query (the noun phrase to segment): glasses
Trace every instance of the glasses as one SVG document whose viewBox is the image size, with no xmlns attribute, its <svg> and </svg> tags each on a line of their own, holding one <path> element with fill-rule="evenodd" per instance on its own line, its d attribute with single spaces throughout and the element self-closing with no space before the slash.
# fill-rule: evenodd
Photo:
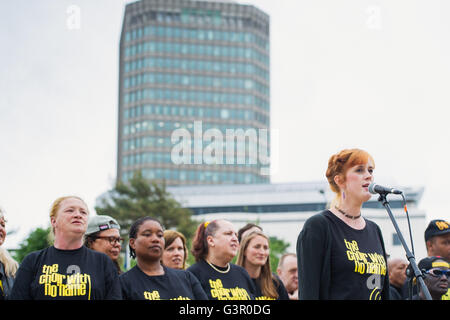
<svg viewBox="0 0 450 320">
<path fill-rule="evenodd" d="M 448 278 L 449 278 L 450 272 L 450 270 L 436 269 L 431 269 L 427 271 L 426 272 L 426 273 L 431 275 L 435 277 L 442 277 L 440 276 L 444 275 Z"/>
<path fill-rule="evenodd" d="M 110 244 L 113 245 L 116 243 L 122 244 L 122 243 L 124 239 L 120 237 L 106 236 L 97 236 L 96 239 L 104 239 L 108 241 L 109 241 Z"/>
</svg>

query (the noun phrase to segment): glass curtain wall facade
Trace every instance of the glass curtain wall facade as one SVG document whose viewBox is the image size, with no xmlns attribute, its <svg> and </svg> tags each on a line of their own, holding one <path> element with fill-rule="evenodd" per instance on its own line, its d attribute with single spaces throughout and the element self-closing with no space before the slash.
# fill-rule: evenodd
<svg viewBox="0 0 450 320">
<path fill-rule="evenodd" d="M 168 185 L 270 183 L 269 175 L 262 168 L 267 167 L 270 156 L 270 86 L 269 16 L 253 6 L 227 2 L 214 2 L 179 0 L 143 0 L 126 5 L 120 43 L 119 104 L 117 179 L 127 182 L 136 170 L 141 170 L 145 179 L 163 181 Z"/>
</svg>

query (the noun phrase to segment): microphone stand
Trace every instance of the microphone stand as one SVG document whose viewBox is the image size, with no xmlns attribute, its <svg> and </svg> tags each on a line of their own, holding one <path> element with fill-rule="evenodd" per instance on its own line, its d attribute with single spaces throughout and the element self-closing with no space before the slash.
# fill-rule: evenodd
<svg viewBox="0 0 450 320">
<path fill-rule="evenodd" d="M 383 205 L 387 211 L 394 227 L 399 238 L 406 253 L 406 256 L 408 260 L 416 278 L 420 286 L 420 288 L 424 293 L 427 300 L 432 300 L 430 293 L 424 282 L 422 273 L 417 266 L 416 261 L 414 256 L 409 249 L 404 239 L 390 208 L 389 202 L 387 201 L 386 194 L 381 193 L 378 199 Z"/>
</svg>

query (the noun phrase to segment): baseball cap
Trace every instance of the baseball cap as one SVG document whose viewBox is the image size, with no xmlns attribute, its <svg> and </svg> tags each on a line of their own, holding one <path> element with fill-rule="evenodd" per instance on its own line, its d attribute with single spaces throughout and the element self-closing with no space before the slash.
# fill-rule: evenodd
<svg viewBox="0 0 450 320">
<path fill-rule="evenodd" d="M 91 218 L 88 223 L 87 232 L 86 230 L 86 235 L 89 235 L 97 232 L 106 230 L 114 228 L 120 230 L 120 226 L 119 225 L 115 219 L 109 216 L 103 215 L 96 215 Z"/>
<path fill-rule="evenodd" d="M 446 234 L 450 232 L 450 226 L 449 222 L 440 219 L 436 219 L 431 221 L 425 231 L 425 241 L 427 241 L 431 238 L 435 236 Z"/>
<path fill-rule="evenodd" d="M 427 271 L 433 268 L 440 267 L 445 267 L 449 268 L 449 263 L 445 261 L 446 260 L 442 257 L 438 256 L 434 256 L 430 257 L 427 257 L 422 259 L 418 264 L 418 269 Z"/>
</svg>

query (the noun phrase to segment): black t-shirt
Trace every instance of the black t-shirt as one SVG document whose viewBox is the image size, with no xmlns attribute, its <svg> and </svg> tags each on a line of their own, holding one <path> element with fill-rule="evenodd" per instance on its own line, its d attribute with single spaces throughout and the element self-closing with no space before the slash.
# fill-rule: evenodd
<svg viewBox="0 0 450 320">
<path fill-rule="evenodd" d="M 10 297 L 13 300 L 95 300 L 99 299 L 112 300 L 121 299 L 121 295 L 120 284 L 117 271 L 112 261 L 106 254 L 94 251 L 84 246 L 78 249 L 72 250 L 60 250 L 52 246 L 45 249 L 31 253 L 25 257 L 17 272 L 13 288 Z"/>
<path fill-rule="evenodd" d="M 4 300 L 3 284 L 2 279 L 3 281 L 3 273 L 1 271 L 3 270 L 3 266 L 1 262 L 0 263 L 0 301 L 3 300 Z"/>
<path fill-rule="evenodd" d="M 0 300 L 7 300 L 10 293 L 13 285 L 14 279 L 13 277 L 8 277 L 6 274 L 4 266 L 2 262 L 0 262 Z"/>
<path fill-rule="evenodd" d="M 164 271 L 164 275 L 156 276 L 150 276 L 145 274 L 137 265 L 119 276 L 121 284 L 123 298 L 126 300 L 207 300 L 207 297 L 198 280 L 194 275 L 184 270 L 179 270 L 173 269 L 163 266 Z"/>
<path fill-rule="evenodd" d="M 272 275 L 272 280 L 278 294 L 278 298 L 275 300 L 289 300 L 289 296 L 287 290 L 286 290 L 284 285 L 280 279 L 276 275 Z M 255 300 L 274 300 L 276 299 L 266 296 L 264 296 L 262 292 L 261 287 L 260 281 L 261 280 L 252 278 L 252 280 L 254 284 L 256 289 Z"/>
<path fill-rule="evenodd" d="M 329 217 L 332 225 L 331 272 L 331 277 L 330 298 L 342 300 L 352 299 L 359 300 L 380 300 L 387 269 L 383 248 L 379 238 L 377 227 L 372 221 L 366 219 L 366 226 L 360 230 L 355 229 L 349 226 L 344 222 L 329 211 L 324 214 Z"/>
<path fill-rule="evenodd" d="M 245 269 L 239 266 L 230 263 L 230 267 L 228 271 L 219 272 L 215 270 L 205 261 L 201 260 L 188 268 L 187 270 L 195 275 L 200 282 L 209 300 L 254 300 L 256 289 L 250 277 Z"/>
<path fill-rule="evenodd" d="M 408 291 L 408 283 L 405 282 L 404 286 L 398 287 L 392 284 L 390 284 L 390 300 L 406 300 L 408 297 L 409 296 Z"/>
</svg>

